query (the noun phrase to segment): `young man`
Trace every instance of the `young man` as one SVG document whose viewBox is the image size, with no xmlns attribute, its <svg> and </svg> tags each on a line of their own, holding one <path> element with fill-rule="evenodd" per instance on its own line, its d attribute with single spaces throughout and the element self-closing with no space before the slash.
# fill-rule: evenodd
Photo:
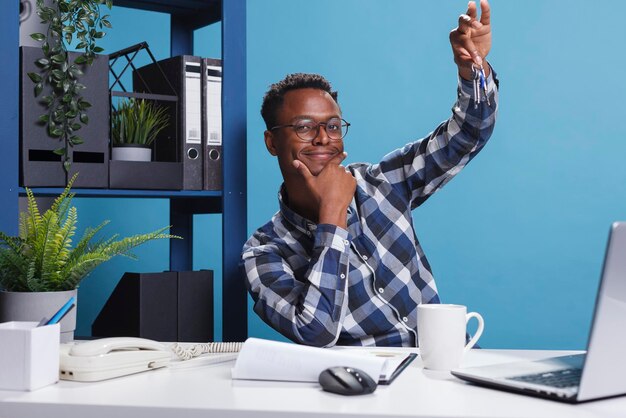
<svg viewBox="0 0 626 418">
<path fill-rule="evenodd" d="M 293 341 L 314 346 L 351 345 L 417 346 L 417 305 L 421 303 L 438 303 L 439 299 L 429 264 L 417 240 L 412 224 L 411 210 L 417 207 L 461 170 L 480 150 L 492 133 L 497 109 L 497 83 L 489 65 L 483 61 L 491 48 L 490 12 L 487 0 L 482 0 L 480 20 L 474 2 L 469 4 L 467 14 L 460 16 L 458 26 L 449 35 L 460 77 L 458 97 L 450 119 L 438 126 L 430 136 L 390 153 L 379 164 L 340 164 L 345 157 L 343 139 L 350 125 L 342 117 L 337 97 L 326 80 L 319 75 L 293 74 L 272 86 L 265 96 L 261 112 L 266 124 L 265 141 L 268 152 L 277 157 L 284 181 L 279 194 L 280 211 L 265 225 L 256 231 L 243 248 L 241 267 L 246 274 L 249 290 L 255 302 L 254 310 L 272 327 Z M 482 90 L 480 99 L 471 80 L 475 69 L 483 65 L 486 75 L 486 93 Z"/>
</svg>

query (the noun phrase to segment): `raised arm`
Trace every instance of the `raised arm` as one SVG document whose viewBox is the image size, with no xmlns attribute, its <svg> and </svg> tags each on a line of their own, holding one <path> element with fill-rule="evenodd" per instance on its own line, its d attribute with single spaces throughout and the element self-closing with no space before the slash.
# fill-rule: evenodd
<svg viewBox="0 0 626 418">
<path fill-rule="evenodd" d="M 475 2 L 470 2 L 466 13 L 459 16 L 459 26 L 450 32 L 450 41 L 460 77 L 458 88 L 457 102 L 453 105 L 451 117 L 442 123 L 429 135 L 387 155 L 380 164 L 373 166 L 370 174 L 376 177 L 385 178 L 410 201 L 413 208 L 418 206 L 455 176 L 482 148 L 491 135 L 495 124 L 498 103 L 497 80 L 485 59 L 491 48 L 490 8 L 486 0 L 481 1 L 482 15 L 478 21 Z M 480 100 L 475 96 L 472 78 L 472 66 L 479 69 L 482 64 L 486 74 L 486 93 L 482 88 Z"/>
</svg>

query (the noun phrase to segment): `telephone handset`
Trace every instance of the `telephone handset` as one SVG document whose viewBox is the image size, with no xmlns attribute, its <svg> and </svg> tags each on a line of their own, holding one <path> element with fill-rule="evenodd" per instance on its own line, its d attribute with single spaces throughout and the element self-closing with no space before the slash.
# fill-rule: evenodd
<svg viewBox="0 0 626 418">
<path fill-rule="evenodd" d="M 142 338 L 130 337 L 112 337 L 110 338 L 104 338 L 73 345 L 70 350 L 69 355 L 78 356 L 93 356 L 106 354 L 115 351 L 134 350 L 132 351 L 140 350 L 169 351 L 166 346 L 156 341 Z"/>
<path fill-rule="evenodd" d="M 141 338 L 127 337 L 112 337 L 78 343 L 71 343 L 61 344 L 60 353 L 60 378 L 65 380 L 86 381 L 98 381 L 159 368 L 166 366 L 170 363 L 172 353 L 168 347 L 158 342 Z"/>
</svg>

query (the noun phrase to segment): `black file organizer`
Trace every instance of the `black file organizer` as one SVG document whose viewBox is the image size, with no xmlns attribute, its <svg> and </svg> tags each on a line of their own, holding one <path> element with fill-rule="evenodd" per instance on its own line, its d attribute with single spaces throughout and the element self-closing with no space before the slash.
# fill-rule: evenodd
<svg viewBox="0 0 626 418">
<path fill-rule="evenodd" d="M 159 159 L 149 162 L 127 161 L 119 161 L 111 160 L 109 166 L 109 188 L 114 189 L 179 190 L 183 189 L 183 171 L 182 160 L 180 154 L 174 154 L 167 160 Z M 129 68 L 135 73 L 137 68 L 134 61 L 141 51 L 145 51 L 154 65 L 159 65 L 151 52 L 147 43 L 143 42 L 108 55 L 109 57 L 109 73 L 114 78 L 109 89 L 110 103 L 110 112 L 113 112 L 113 97 L 123 97 L 158 101 L 167 106 L 170 123 L 177 127 L 180 122 L 178 118 L 179 98 L 164 72 L 159 68 L 163 84 L 169 94 L 154 94 L 150 92 L 144 92 L 128 91 L 121 79 Z M 173 141 L 177 144 L 180 139 L 175 136 L 159 137 L 153 144 L 152 155 L 158 156 L 163 154 L 158 152 L 159 141 Z M 122 58 L 126 60 L 119 74 L 116 70 L 116 65 Z M 174 129 L 167 132 L 177 132 L 179 129 Z M 117 85 L 121 91 L 115 90 Z"/>
<path fill-rule="evenodd" d="M 41 97 L 35 97 L 33 93 L 34 85 L 27 74 L 32 71 L 38 73 L 42 70 L 36 66 L 35 61 L 44 57 L 40 47 L 20 47 L 20 146 L 19 185 L 27 187 L 64 187 L 69 179 L 76 173 L 80 173 L 74 184 L 74 188 L 108 188 L 109 148 L 108 144 L 109 120 L 108 105 L 106 96 L 107 86 L 107 55 L 97 55 L 92 65 L 80 66 L 83 73 L 80 82 L 87 86 L 81 95 L 93 106 L 86 111 L 90 119 L 89 123 L 81 128 L 77 133 L 85 142 L 69 149 L 72 163 L 68 173 L 64 170 L 61 156 L 54 153 L 55 149 L 64 146 L 59 139 L 48 136 L 46 125 L 39 122 L 39 116 L 47 112 L 47 107 L 42 103 Z M 71 62 L 78 57 L 79 53 L 69 52 Z M 43 95 L 49 94 L 52 87 L 45 85 Z"/>
<path fill-rule="evenodd" d="M 92 336 L 97 337 L 113 337 L 122 336 L 148 338 L 160 341 L 208 342 L 213 340 L 214 328 L 213 323 L 213 270 L 208 270 L 175 272 L 171 271 L 156 273 L 125 273 L 117 285 L 92 325 Z"/>
</svg>

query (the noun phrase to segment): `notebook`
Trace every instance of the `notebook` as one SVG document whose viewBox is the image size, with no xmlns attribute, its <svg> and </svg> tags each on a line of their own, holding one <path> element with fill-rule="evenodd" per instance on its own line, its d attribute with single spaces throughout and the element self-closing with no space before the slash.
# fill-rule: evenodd
<svg viewBox="0 0 626 418">
<path fill-rule="evenodd" d="M 347 366 L 359 369 L 370 376 L 380 384 L 390 384 L 412 361 L 416 357 L 416 353 L 404 352 L 391 353 L 388 349 L 383 353 L 378 349 L 370 350 L 362 348 L 337 347 L 329 349 L 255 338 L 248 338 L 238 356 L 232 372 L 232 379 L 285 381 L 304 382 L 318 382 L 319 375 L 325 369 L 336 366 Z"/>
<path fill-rule="evenodd" d="M 527 361 L 478 367 L 473 367 L 454 370 L 452 374 L 458 378 L 484 386 L 573 403 L 581 402 L 622 395 L 626 394 L 626 362 L 624 356 L 626 345 L 626 332 L 623 324 L 626 317 L 626 222 L 615 222 L 611 226 L 586 352 L 583 354 L 551 358 L 537 361 Z"/>
</svg>

